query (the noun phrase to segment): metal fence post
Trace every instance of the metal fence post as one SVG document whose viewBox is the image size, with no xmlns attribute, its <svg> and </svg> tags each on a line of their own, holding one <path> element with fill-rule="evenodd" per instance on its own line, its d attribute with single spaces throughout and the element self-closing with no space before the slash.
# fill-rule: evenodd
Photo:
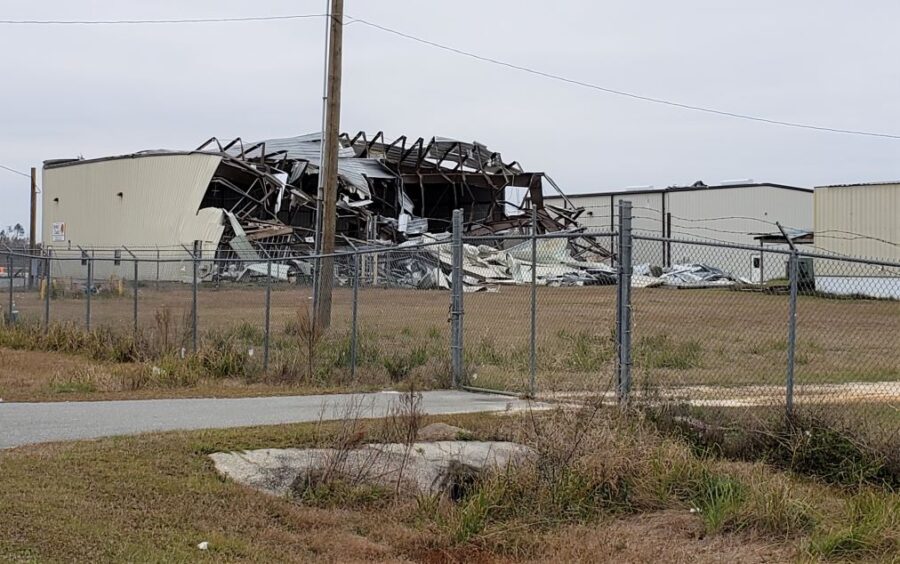
<svg viewBox="0 0 900 564">
<path fill-rule="evenodd" d="M 630 201 L 619 201 L 619 256 L 617 272 L 617 322 L 618 368 L 617 397 L 620 405 L 627 405 L 630 396 L 632 356 L 631 343 L 631 290 L 632 260 L 632 206 Z"/>
<path fill-rule="evenodd" d="M 91 305 L 93 289 L 93 258 L 89 257 L 87 260 L 87 275 L 86 298 L 85 326 L 87 331 L 91 331 Z"/>
<path fill-rule="evenodd" d="M 531 397 L 536 397 L 537 389 L 536 382 L 537 360 L 537 298 L 536 277 L 537 255 L 537 215 L 536 208 L 532 206 L 531 221 L 532 226 L 531 233 L 531 320 L 530 337 L 530 372 L 529 393 Z"/>
<path fill-rule="evenodd" d="M 50 314 L 50 303 L 52 288 L 52 280 L 51 267 L 52 265 L 50 252 L 48 249 L 45 259 L 45 283 L 44 306 L 44 328 L 45 332 L 49 332 Z"/>
<path fill-rule="evenodd" d="M 135 342 L 137 341 L 138 335 L 138 298 L 139 276 L 139 261 L 135 258 L 134 262 L 133 285 L 133 329 Z"/>
<path fill-rule="evenodd" d="M 198 342 L 198 289 L 199 267 L 198 255 L 199 249 L 199 241 L 195 240 L 193 243 L 192 260 L 192 310 L 192 350 L 196 353 Z"/>
<path fill-rule="evenodd" d="M 264 348 L 263 355 L 263 366 L 265 371 L 268 371 L 269 366 L 270 346 L 270 332 L 271 310 L 271 302 L 272 264 L 271 257 L 268 257 L 266 262 L 267 268 L 267 272 L 265 292 Z"/>
<path fill-rule="evenodd" d="M 462 385 L 464 373 L 463 360 L 463 277 L 462 269 L 463 259 L 463 241 L 462 237 L 463 223 L 462 209 L 453 210 L 452 221 L 452 262 L 451 285 L 451 348 L 452 384 L 455 389 Z"/>
<path fill-rule="evenodd" d="M 358 347 L 358 295 L 360 280 L 360 262 L 358 253 L 354 253 L 353 258 L 352 305 L 351 334 L 351 379 L 355 379 L 356 374 Z"/>
<path fill-rule="evenodd" d="M 155 282 L 156 290 L 159 291 L 160 285 L 160 272 L 161 254 L 159 248 L 157 248 L 156 253 L 156 280 Z"/>
<path fill-rule="evenodd" d="M 792 250 L 789 258 L 788 267 L 790 294 L 789 292 L 789 317 L 787 343 L 787 367 L 786 390 L 786 412 L 789 417 L 793 414 L 794 379 L 795 359 L 798 286 L 798 277 L 799 265 L 798 256 L 796 250 Z"/>
<path fill-rule="evenodd" d="M 13 286 L 14 282 L 13 259 L 12 253 L 10 251 L 7 255 L 7 278 L 9 286 L 8 299 L 8 307 L 7 324 L 13 325 L 14 321 L 13 313 L 14 305 L 14 291 Z"/>
</svg>

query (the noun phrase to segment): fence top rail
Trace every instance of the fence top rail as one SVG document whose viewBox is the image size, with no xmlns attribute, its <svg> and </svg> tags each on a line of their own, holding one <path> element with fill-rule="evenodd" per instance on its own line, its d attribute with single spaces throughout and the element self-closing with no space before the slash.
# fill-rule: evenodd
<svg viewBox="0 0 900 564">
<path fill-rule="evenodd" d="M 780 254 L 788 256 L 794 254 L 799 257 L 862 264 L 892 268 L 900 268 L 900 262 L 874 258 L 856 257 L 845 255 L 821 253 L 810 251 L 784 249 L 718 241 L 713 241 L 698 239 L 688 239 L 657 236 L 646 234 L 634 234 L 632 239 L 639 240 L 700 246 L 750 251 L 754 253 Z"/>
<path fill-rule="evenodd" d="M 292 254 L 281 256 L 258 257 L 260 259 L 242 259 L 238 257 L 225 258 L 199 255 L 196 259 L 205 263 L 257 263 L 289 261 L 293 260 L 307 261 L 325 258 L 338 258 L 362 255 L 374 255 L 392 253 L 414 252 L 439 247 L 451 245 L 451 240 L 445 240 L 420 243 L 410 245 L 360 249 L 356 249 L 325 254 Z M 141 257 L 136 255 L 119 257 L 111 256 L 86 256 L 81 250 L 61 251 L 73 256 L 61 256 L 55 252 L 50 257 L 46 254 L 22 253 L 15 251 L 3 252 L 7 256 L 29 259 L 39 259 L 43 260 L 49 258 L 54 261 L 70 261 L 115 262 L 130 263 L 134 262 L 157 263 L 181 263 L 194 260 L 195 255 L 188 251 L 182 251 L 181 256 L 176 258 L 162 256 L 158 258 L 154 256 Z M 107 249 L 112 251 L 121 249 Z"/>
<path fill-rule="evenodd" d="M 181 263 L 196 259 L 190 249 L 178 251 L 173 249 L 164 254 L 156 255 L 156 249 L 152 247 L 153 255 L 140 254 L 141 247 L 94 249 L 49 249 L 50 253 L 44 252 L 37 253 L 7 248 L 2 254 L 21 259 L 32 259 L 60 261 L 82 261 L 131 263 L 135 262 L 156 263 Z M 787 256 L 794 254 L 799 257 L 900 269 L 900 262 L 883 259 L 857 257 L 800 250 L 796 251 L 785 249 L 698 239 L 664 237 L 636 232 L 632 239 L 637 240 L 731 249 L 758 253 L 762 252 Z M 215 257 L 211 252 L 209 256 L 200 255 L 197 259 L 205 263 L 255 263 L 297 261 L 308 261 L 326 258 L 347 258 L 357 255 L 373 255 L 391 253 L 414 252 L 453 245 L 449 237 L 445 239 L 397 246 L 343 250 L 328 254 L 300 254 L 286 250 L 284 254 L 270 252 L 269 256 L 262 256 L 257 259 L 244 259 L 237 257 Z M 597 232 L 558 232 L 534 235 L 536 239 L 575 239 L 595 237 L 613 237 L 617 235 L 616 231 Z M 520 241 L 532 239 L 531 234 L 507 235 L 463 236 L 463 242 L 513 240 Z M 121 251 L 121 256 L 92 256 L 90 252 L 110 252 Z M 165 256 L 170 252 L 177 252 L 179 256 Z"/>
<path fill-rule="evenodd" d="M 600 237 L 605 238 L 617 236 L 617 231 L 585 231 L 579 232 L 560 231 L 534 235 L 527 233 L 518 234 L 488 235 L 480 235 L 476 236 L 468 235 L 462 235 L 463 242 L 474 241 L 529 240 L 533 238 L 542 239 L 558 239 L 562 238 L 569 239 L 574 239 L 596 237 Z"/>
</svg>

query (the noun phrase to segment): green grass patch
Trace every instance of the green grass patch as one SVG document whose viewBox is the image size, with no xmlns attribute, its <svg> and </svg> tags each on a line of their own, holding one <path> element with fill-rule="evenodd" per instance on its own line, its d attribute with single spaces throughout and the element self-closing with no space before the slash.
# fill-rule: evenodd
<svg viewBox="0 0 900 564">
<path fill-rule="evenodd" d="M 684 370 L 701 367 L 702 354 L 703 350 L 702 346 L 698 340 L 676 341 L 667 335 L 661 334 L 640 338 L 637 342 L 634 353 L 636 359 L 640 366 L 650 369 L 665 369 Z"/>
</svg>

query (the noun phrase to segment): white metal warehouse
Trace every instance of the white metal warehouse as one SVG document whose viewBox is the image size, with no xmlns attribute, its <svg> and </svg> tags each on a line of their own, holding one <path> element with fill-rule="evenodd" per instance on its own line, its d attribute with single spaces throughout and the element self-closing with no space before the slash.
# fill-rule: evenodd
<svg viewBox="0 0 900 564">
<path fill-rule="evenodd" d="M 223 231 L 222 209 L 198 209 L 211 177 L 223 158 L 217 155 L 194 152 L 148 152 L 140 155 L 45 164 L 43 175 L 43 238 L 48 248 L 59 254 L 63 251 L 77 251 L 81 244 L 90 249 L 93 257 L 109 258 L 123 247 L 146 254 L 148 247 L 175 250 L 199 240 L 207 254 L 214 249 Z M 189 277 L 191 268 L 188 252 L 176 254 L 184 258 L 183 263 L 167 262 L 160 265 L 161 272 L 156 272 L 157 265 L 147 262 L 141 265 L 143 278 L 158 275 L 164 280 L 177 280 Z M 116 266 L 111 262 L 98 262 L 95 277 L 104 279 L 112 274 L 125 275 L 127 266 Z M 57 275 L 72 276 L 84 270 L 77 262 L 59 263 Z M 204 264 L 200 267 L 205 271 L 210 265 Z M 175 254 L 164 252 L 164 258 Z M 93 249 L 111 249 L 106 252 Z"/>
<path fill-rule="evenodd" d="M 815 243 L 818 250 L 827 254 L 860 257 L 890 262 L 900 262 L 900 181 L 891 182 L 833 185 L 816 187 L 814 198 Z M 900 269 L 820 259 L 815 261 L 816 284 L 818 289 L 831 293 L 868 295 L 900 298 Z"/>
<path fill-rule="evenodd" d="M 803 231 L 811 230 L 813 223 L 813 189 L 770 183 L 735 183 L 708 185 L 698 182 L 691 186 L 676 186 L 569 195 L 566 199 L 575 207 L 581 207 L 585 210 L 578 218 L 579 224 L 597 229 L 614 230 L 617 226 L 619 201 L 632 201 L 634 233 L 679 239 L 702 239 L 749 245 L 759 245 L 756 235 L 777 232 L 776 221 L 788 228 Z M 737 276 L 756 281 L 785 276 L 785 259 L 782 255 L 768 254 L 760 266 L 759 254 L 672 243 L 639 241 L 634 250 L 634 262 L 665 266 L 689 263 L 705 263 L 728 271 Z M 567 202 L 560 196 L 549 196 L 544 198 L 547 204 L 563 207 Z"/>
</svg>

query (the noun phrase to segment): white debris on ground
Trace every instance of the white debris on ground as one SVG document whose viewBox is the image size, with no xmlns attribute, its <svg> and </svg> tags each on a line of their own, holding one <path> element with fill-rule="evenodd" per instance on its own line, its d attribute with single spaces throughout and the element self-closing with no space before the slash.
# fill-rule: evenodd
<svg viewBox="0 0 900 564">
<path fill-rule="evenodd" d="M 475 477 L 521 463 L 534 455 L 529 447 L 511 442 L 483 441 L 438 441 L 432 442 L 369 444 L 353 449 L 340 451 L 335 449 L 264 449 L 248 451 L 214 453 L 210 455 L 218 473 L 236 482 L 275 496 L 289 496 L 326 475 L 354 483 L 393 488 L 400 484 L 411 493 L 451 493 L 460 486 L 460 481 L 471 482 Z"/>
<path fill-rule="evenodd" d="M 722 286 L 729 286 L 738 282 L 749 283 L 749 281 L 740 278 L 718 268 L 703 264 L 692 264 L 676 265 L 664 270 L 660 277 L 665 285 L 683 286 L 685 285 Z"/>
</svg>

